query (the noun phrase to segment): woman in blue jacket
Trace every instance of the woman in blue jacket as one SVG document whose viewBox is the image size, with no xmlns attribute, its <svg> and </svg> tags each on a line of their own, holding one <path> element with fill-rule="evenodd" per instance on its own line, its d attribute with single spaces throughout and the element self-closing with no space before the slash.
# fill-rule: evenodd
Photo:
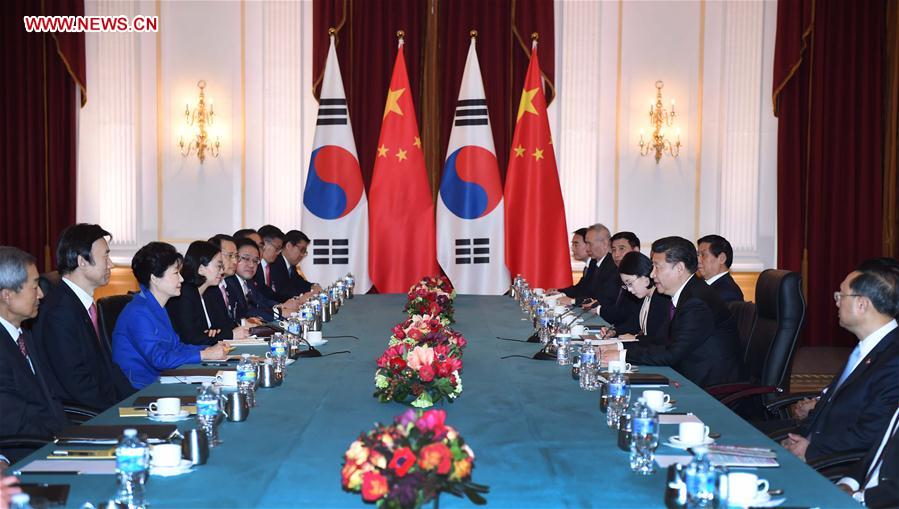
<svg viewBox="0 0 899 509">
<path fill-rule="evenodd" d="M 180 295 L 182 279 L 179 271 L 183 258 L 172 245 L 160 242 L 151 242 L 140 249 L 132 258 L 132 270 L 140 286 L 140 290 L 123 310 L 116 322 L 112 343 L 113 358 L 134 387 L 140 389 L 157 381 L 162 371 L 176 368 L 184 364 L 198 363 L 204 360 L 221 360 L 225 358 L 227 347 L 221 342 L 209 347 L 185 344 L 180 341 L 165 310 L 165 306 L 169 299 Z"/>
</svg>

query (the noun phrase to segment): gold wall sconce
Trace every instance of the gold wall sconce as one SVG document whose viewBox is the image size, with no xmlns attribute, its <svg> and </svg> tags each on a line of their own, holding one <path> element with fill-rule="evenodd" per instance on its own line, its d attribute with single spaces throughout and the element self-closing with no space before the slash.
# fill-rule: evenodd
<svg viewBox="0 0 899 509">
<path fill-rule="evenodd" d="M 192 111 L 189 104 L 185 104 L 184 117 L 185 125 L 180 128 L 179 139 L 178 143 L 182 156 L 187 157 L 194 151 L 202 165 L 207 154 L 217 158 L 220 150 L 220 140 L 217 135 L 215 141 L 211 141 L 207 129 L 214 124 L 214 106 L 211 97 L 207 105 L 204 91 L 206 84 L 205 80 L 200 80 L 197 84 L 199 91 L 199 98 L 196 106 Z M 185 140 L 185 131 L 189 132 L 189 139 Z"/>
<path fill-rule="evenodd" d="M 657 90 L 656 100 L 650 102 L 649 115 L 652 132 L 650 141 L 644 141 L 644 129 L 640 128 L 640 137 L 639 144 L 641 157 L 653 153 L 656 162 L 658 165 L 664 153 L 677 159 L 681 147 L 680 136 L 680 128 L 676 129 L 674 142 L 667 136 L 666 129 L 672 128 L 676 115 L 674 98 L 670 103 L 670 110 L 665 110 L 662 99 L 662 90 L 664 83 L 660 80 L 655 83 Z"/>
</svg>

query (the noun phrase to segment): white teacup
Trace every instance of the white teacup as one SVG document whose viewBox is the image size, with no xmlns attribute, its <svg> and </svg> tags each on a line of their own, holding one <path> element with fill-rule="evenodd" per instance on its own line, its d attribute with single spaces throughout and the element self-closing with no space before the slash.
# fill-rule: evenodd
<svg viewBox="0 0 899 509">
<path fill-rule="evenodd" d="M 179 465 L 182 459 L 182 449 L 180 445 L 176 444 L 159 444 L 151 447 L 150 452 L 152 465 L 159 467 L 171 467 Z"/>
<path fill-rule="evenodd" d="M 730 472 L 727 477 L 727 497 L 729 505 L 742 506 L 747 506 L 753 504 L 761 494 L 768 492 L 770 482 L 764 479 L 759 479 L 757 475 L 749 472 Z"/>
<path fill-rule="evenodd" d="M 685 445 L 698 445 L 702 444 L 707 440 L 710 429 L 701 422 L 681 422 L 678 429 L 679 434 L 678 438 L 681 443 Z"/>
<path fill-rule="evenodd" d="M 645 390 L 642 394 L 643 399 L 650 408 L 657 412 L 664 410 L 670 402 L 670 395 L 667 394 L 660 390 Z"/>
<path fill-rule="evenodd" d="M 632 369 L 632 365 L 622 360 L 610 360 L 608 363 L 608 368 L 610 373 L 629 373 Z"/>
<path fill-rule="evenodd" d="M 322 331 L 307 331 L 306 339 L 310 345 L 314 346 L 318 346 L 323 343 Z"/>
<path fill-rule="evenodd" d="M 156 401 L 149 404 L 148 407 L 151 412 L 161 416 L 173 416 L 178 415 L 181 411 L 181 403 L 179 398 L 173 397 L 169 397 L 167 398 L 160 398 Z"/>
<path fill-rule="evenodd" d="M 220 384 L 224 386 L 237 386 L 237 372 L 232 370 L 224 371 L 220 371 L 216 377 L 216 381 Z"/>
</svg>

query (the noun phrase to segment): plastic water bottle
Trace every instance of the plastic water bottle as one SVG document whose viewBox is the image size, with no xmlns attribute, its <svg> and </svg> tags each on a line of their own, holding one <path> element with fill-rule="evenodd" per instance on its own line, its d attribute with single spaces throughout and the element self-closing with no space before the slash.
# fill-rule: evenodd
<svg viewBox="0 0 899 509">
<path fill-rule="evenodd" d="M 630 387 L 627 379 L 623 373 L 612 373 L 609 379 L 608 385 L 607 408 L 606 414 L 608 426 L 613 429 L 618 429 L 620 416 L 627 410 L 630 399 Z"/>
<path fill-rule="evenodd" d="M 597 368 L 596 363 L 595 351 L 592 346 L 592 342 L 588 339 L 584 343 L 581 353 L 580 362 L 580 371 L 579 384 L 582 389 L 587 390 L 594 390 L 597 388 L 595 381 Z"/>
<path fill-rule="evenodd" d="M 301 324 L 298 312 L 293 312 L 290 316 L 288 323 L 287 332 L 292 335 L 301 335 Z"/>
<path fill-rule="evenodd" d="M 630 462 L 632 471 L 641 475 L 651 475 L 654 471 L 654 452 L 658 445 L 659 420 L 657 414 L 641 397 L 634 406 L 631 423 Z"/>
<path fill-rule="evenodd" d="M 717 473 L 712 466 L 708 457 L 708 449 L 704 447 L 693 447 L 694 458 L 691 463 L 687 466 L 685 475 L 687 488 L 687 506 L 698 508 L 714 507 L 716 500 Z"/>
<path fill-rule="evenodd" d="M 250 407 L 256 407 L 255 396 L 255 389 L 257 373 L 255 363 L 250 359 L 250 354 L 246 353 L 241 355 L 241 359 L 237 366 L 237 372 L 238 390 L 246 396 Z"/>
<path fill-rule="evenodd" d="M 555 335 L 555 340 L 557 347 L 557 361 L 559 365 L 563 366 L 572 364 L 571 353 L 571 338 L 569 334 L 560 333 Z"/>
<path fill-rule="evenodd" d="M 197 416 L 200 429 L 206 434 L 210 447 L 214 447 L 220 443 L 218 436 L 218 417 L 221 411 L 221 402 L 219 396 L 213 387 L 211 382 L 204 382 L 202 386 L 198 389 L 197 404 Z"/>
<path fill-rule="evenodd" d="M 124 429 L 123 435 L 116 448 L 116 466 L 117 488 L 116 501 L 132 509 L 137 509 L 146 507 L 145 494 L 145 485 L 148 477 L 149 455 L 147 444 L 140 439 L 135 428 Z"/>
<path fill-rule="evenodd" d="M 30 496 L 26 493 L 19 493 L 12 496 L 10 500 L 9 509 L 33 509 L 33 507 L 30 503 Z"/>
<path fill-rule="evenodd" d="M 274 370 L 277 372 L 284 372 L 286 365 L 288 344 L 286 339 L 281 333 L 273 335 L 270 341 L 270 348 Z"/>
</svg>

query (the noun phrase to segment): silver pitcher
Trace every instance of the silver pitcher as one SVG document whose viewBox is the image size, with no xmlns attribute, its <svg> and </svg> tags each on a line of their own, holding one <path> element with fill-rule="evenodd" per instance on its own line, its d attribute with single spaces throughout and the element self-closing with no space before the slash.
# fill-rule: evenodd
<svg viewBox="0 0 899 509">
<path fill-rule="evenodd" d="M 264 363 L 259 364 L 257 367 L 257 376 L 258 386 L 262 388 L 272 388 L 281 385 L 283 378 L 283 373 L 276 373 L 273 366 L 270 358 L 267 358 Z"/>
<path fill-rule="evenodd" d="M 249 403 L 246 395 L 238 391 L 230 393 L 226 396 L 223 411 L 228 421 L 235 422 L 241 422 L 247 419 L 250 409 Z"/>
</svg>

